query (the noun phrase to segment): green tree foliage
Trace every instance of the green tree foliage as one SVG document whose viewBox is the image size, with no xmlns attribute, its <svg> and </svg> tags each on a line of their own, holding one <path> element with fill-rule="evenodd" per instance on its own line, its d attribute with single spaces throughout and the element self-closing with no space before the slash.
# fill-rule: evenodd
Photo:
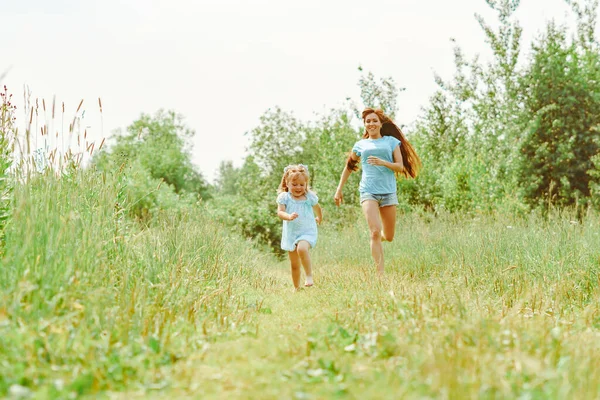
<svg viewBox="0 0 600 400">
<path fill-rule="evenodd" d="M 345 167 L 347 158 L 353 145 L 362 136 L 362 129 L 356 129 L 351 111 L 343 109 L 332 109 L 327 114 L 321 115 L 313 125 L 304 144 L 302 157 L 311 168 L 311 185 L 321 197 L 321 201 L 327 204 L 332 204 L 332 200 L 342 172 Z M 354 206 L 358 200 L 358 194 L 357 187 L 359 174 L 351 174 L 349 182 L 345 190 L 345 204 Z"/>
<path fill-rule="evenodd" d="M 265 175 L 260 167 L 256 162 L 253 155 L 248 155 L 241 167 L 236 168 L 229 162 L 221 164 L 216 186 L 217 192 L 207 208 L 215 218 L 238 232 L 260 244 L 270 246 L 277 252 L 281 230 L 280 224 L 274 213 L 276 192 L 278 182 L 276 174 Z"/>
<path fill-rule="evenodd" d="M 371 71 L 366 74 L 360 76 L 358 83 L 360 90 L 360 95 L 363 105 L 360 110 L 354 105 L 354 110 L 357 117 L 360 118 L 362 109 L 369 107 L 382 109 L 386 114 L 394 119 L 397 108 L 397 98 L 399 93 L 406 89 L 397 86 L 393 78 L 389 77 L 384 77 L 377 80 L 375 76 Z M 362 67 L 358 67 L 361 74 L 363 71 Z"/>
<path fill-rule="evenodd" d="M 580 15 L 579 36 L 568 43 L 566 29 L 553 23 L 549 24 L 546 31 L 533 48 L 532 62 L 524 79 L 524 91 L 525 119 L 529 122 L 522 142 L 519 172 L 525 199 L 532 204 L 547 204 L 570 205 L 587 202 L 591 195 L 596 178 L 592 172 L 595 168 L 593 157 L 599 153 L 598 129 L 600 121 L 600 54 L 595 43 L 587 40 L 593 38 L 593 33 L 584 28 L 585 22 Z"/>
<path fill-rule="evenodd" d="M 519 77 L 521 73 L 517 65 L 520 51 L 521 28 L 513 15 L 520 1 L 489 1 L 488 5 L 497 13 L 499 25 L 495 30 L 480 16 L 476 16 L 492 52 L 492 57 L 486 65 L 482 64 L 477 57 L 468 61 L 459 46 L 455 46 L 454 55 L 456 71 L 452 80 L 446 81 L 438 76 L 434 77 L 439 87 L 415 125 L 415 145 L 419 149 L 424 165 L 423 174 L 413 183 L 409 183 L 406 191 L 412 204 L 420 204 L 431 209 L 443 208 L 451 211 L 488 210 L 514 196 L 516 182 L 513 163 L 517 149 L 514 142 L 520 131 L 516 123 L 519 116 Z"/>
<path fill-rule="evenodd" d="M 559 205 L 584 204 L 600 205 L 600 168 L 598 132 L 600 109 L 600 52 L 595 36 L 597 0 L 589 0 L 582 4 L 569 0 L 578 21 L 574 38 L 569 43 L 566 30 L 551 22 L 543 35 L 535 39 L 528 60 L 521 56 L 522 28 L 514 16 L 521 0 L 485 0 L 496 14 L 497 22 L 490 24 L 477 14 L 476 18 L 491 52 L 490 60 L 484 63 L 477 56 L 469 60 L 457 44 L 454 51 L 455 73 L 448 81 L 435 75 L 438 88 L 414 125 L 405 132 L 421 157 L 424 168 L 416 180 L 398 180 L 401 208 L 435 211 L 444 209 L 453 212 L 493 212 L 497 210 L 523 212 L 548 203 L 548 196 L 554 196 L 552 201 Z M 362 134 L 361 108 L 351 101 L 347 105 L 321 116 L 312 122 L 302 122 L 278 108 L 269 110 L 262 116 L 260 125 L 249 132 L 251 143 L 245 164 L 240 169 L 224 162 L 219 173 L 217 198 L 224 198 L 236 219 L 229 222 L 241 226 L 247 236 L 259 238 L 277 248 L 279 223 L 275 215 L 275 198 L 283 167 L 291 162 L 308 164 L 311 171 L 311 185 L 319 194 L 329 222 L 343 223 L 357 202 L 355 187 L 357 182 L 349 182 L 344 193 L 348 208 L 334 208 L 330 198 L 335 189 L 351 146 Z M 397 96 L 402 91 L 391 78 L 379 79 L 371 72 L 361 75 L 359 82 L 362 106 L 382 107 L 388 115 L 396 115 Z M 359 174 L 352 174 L 351 179 L 359 180 Z"/>
<path fill-rule="evenodd" d="M 189 142 L 195 133 L 185 124 L 182 116 L 172 111 L 159 110 L 155 115 L 142 114 L 140 118 L 128 126 L 125 133 L 116 135 L 115 144 L 95 157 L 94 162 L 101 170 L 126 170 L 124 177 L 127 181 L 129 211 L 140 218 L 144 218 L 155 209 L 176 207 L 178 201 L 184 199 L 192 201 L 198 197 L 204 199 L 210 198 L 209 186 L 191 161 L 190 146 Z"/>
<path fill-rule="evenodd" d="M 233 195 L 237 194 L 240 175 L 239 170 L 234 167 L 232 161 L 227 160 L 220 163 L 217 174 L 217 178 L 215 184 L 216 188 L 221 194 L 226 195 Z"/>
<path fill-rule="evenodd" d="M 221 163 L 217 179 L 217 193 L 211 209 L 217 218 L 238 230 L 248 237 L 272 247 L 276 252 L 280 252 L 279 244 L 281 232 L 281 222 L 276 215 L 276 198 L 284 167 L 290 164 L 302 163 L 309 166 L 311 178 L 310 185 L 320 198 L 321 203 L 330 203 L 345 162 L 347 154 L 360 134 L 352 125 L 352 113 L 348 110 L 332 110 L 314 123 L 305 123 L 298 120 L 291 114 L 277 108 L 266 111 L 260 119 L 260 125 L 247 133 L 250 137 L 249 154 L 240 168 L 235 168 L 231 162 Z M 357 200 L 357 194 L 350 189 L 345 201 L 351 204 Z M 348 207 L 344 206 L 341 213 L 350 212 Z M 353 180 L 359 179 L 354 175 Z"/>
<path fill-rule="evenodd" d="M 249 154 L 240 168 L 234 168 L 231 162 L 223 162 L 218 170 L 217 185 L 218 195 L 213 204 L 212 211 L 217 218 L 257 242 L 271 246 L 274 250 L 278 251 L 281 228 L 281 221 L 275 216 L 277 189 L 283 173 L 283 168 L 289 164 L 302 162 L 303 143 L 305 143 L 309 128 L 292 115 L 277 107 L 268 110 L 261 116 L 259 125 L 247 133 L 250 139 Z"/>
<path fill-rule="evenodd" d="M 260 118 L 260 125 L 248 133 L 250 140 L 249 152 L 253 155 L 253 160 L 258 164 L 264 174 L 279 174 L 283 167 L 291 163 L 302 151 L 302 145 L 306 138 L 307 131 L 308 127 L 296 119 L 291 113 L 285 112 L 278 107 L 266 111 Z"/>
<path fill-rule="evenodd" d="M 582 6 L 576 2 L 570 2 L 577 17 L 577 34 L 569 43 L 566 28 L 549 23 L 545 33 L 534 41 L 528 62 L 520 63 L 520 42 L 522 30 L 513 15 L 520 1 L 501 0 L 497 1 L 486 0 L 498 16 L 498 27 L 494 30 L 481 16 L 476 16 L 492 52 L 492 60 L 483 66 L 476 57 L 471 61 L 466 60 L 460 48 L 455 49 L 456 74 L 448 82 L 436 77 L 439 87 L 416 125 L 416 143 L 421 152 L 425 167 L 423 175 L 406 189 L 410 201 L 436 209 L 441 207 L 451 210 L 491 210 L 506 207 L 516 210 L 548 204 L 549 196 L 558 205 L 587 204 L 598 181 L 593 157 L 598 153 L 597 129 L 599 120 L 599 53 L 594 31 L 598 0 L 588 1 Z"/>
</svg>

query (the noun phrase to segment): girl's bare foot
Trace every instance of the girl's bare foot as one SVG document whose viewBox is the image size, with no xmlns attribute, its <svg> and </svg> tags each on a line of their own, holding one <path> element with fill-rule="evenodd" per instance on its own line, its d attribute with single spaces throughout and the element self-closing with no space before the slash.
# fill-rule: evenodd
<svg viewBox="0 0 600 400">
<path fill-rule="evenodd" d="M 305 287 L 310 287 L 314 285 L 313 279 L 312 276 L 307 276 L 306 278 Z"/>
</svg>

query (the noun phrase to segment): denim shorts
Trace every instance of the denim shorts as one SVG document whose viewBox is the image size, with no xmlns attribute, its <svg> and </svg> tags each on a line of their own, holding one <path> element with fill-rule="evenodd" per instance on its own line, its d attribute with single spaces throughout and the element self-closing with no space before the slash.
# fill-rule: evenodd
<svg viewBox="0 0 600 400">
<path fill-rule="evenodd" d="M 396 193 L 379 194 L 373 194 L 365 192 L 360 192 L 360 204 L 367 200 L 372 200 L 377 201 L 379 207 L 382 207 L 394 205 L 398 205 L 398 199 Z"/>
</svg>

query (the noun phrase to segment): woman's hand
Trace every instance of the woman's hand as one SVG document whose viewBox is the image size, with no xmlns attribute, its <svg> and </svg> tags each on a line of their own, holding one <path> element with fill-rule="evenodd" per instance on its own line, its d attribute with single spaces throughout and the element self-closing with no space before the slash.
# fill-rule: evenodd
<svg viewBox="0 0 600 400">
<path fill-rule="evenodd" d="M 343 195 L 342 190 L 338 189 L 337 188 L 335 195 L 334 194 L 334 199 L 336 206 L 342 205 L 341 204 L 343 200 Z"/>
<path fill-rule="evenodd" d="M 382 166 L 386 166 L 387 162 L 375 156 L 369 156 L 367 159 L 367 163 L 371 165 Z"/>
</svg>

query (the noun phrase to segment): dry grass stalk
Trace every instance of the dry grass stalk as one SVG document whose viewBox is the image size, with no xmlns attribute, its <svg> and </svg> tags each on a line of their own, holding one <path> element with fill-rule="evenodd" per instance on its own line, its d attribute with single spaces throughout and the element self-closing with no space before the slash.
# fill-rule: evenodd
<svg viewBox="0 0 600 400">
<path fill-rule="evenodd" d="M 82 105 L 84 100 L 82 99 L 79 104 L 77 108 L 76 113 L 78 113 Z"/>
</svg>

